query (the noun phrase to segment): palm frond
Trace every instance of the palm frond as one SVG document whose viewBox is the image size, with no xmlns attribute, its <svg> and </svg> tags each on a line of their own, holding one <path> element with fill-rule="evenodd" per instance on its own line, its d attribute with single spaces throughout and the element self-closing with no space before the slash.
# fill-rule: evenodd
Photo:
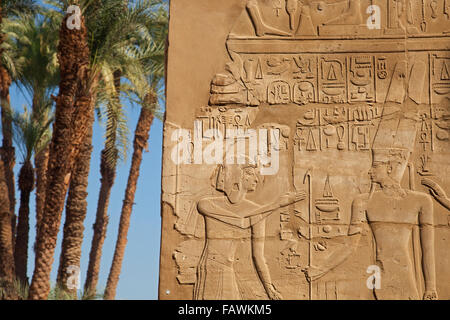
<svg viewBox="0 0 450 320">
<path fill-rule="evenodd" d="M 50 18 L 44 15 L 37 17 L 33 15 L 19 14 L 20 19 L 4 19 L 2 26 L 2 30 L 6 36 L 6 40 L 2 46 L 2 61 L 9 71 L 13 79 L 19 86 L 31 96 L 38 94 L 43 95 L 50 95 L 57 87 L 59 80 L 59 74 L 57 58 L 58 26 L 60 22 L 59 18 L 55 17 Z"/>
<path fill-rule="evenodd" d="M 4 0 L 0 2 L 4 13 L 4 16 L 8 17 L 15 16 L 22 14 L 33 14 L 39 12 L 40 8 L 36 1 L 34 0 Z"/>
<path fill-rule="evenodd" d="M 98 1 L 102 5 L 91 6 L 85 11 L 91 41 L 90 46 L 92 54 L 91 63 L 93 71 L 101 75 L 101 79 L 97 94 L 97 116 L 101 119 L 105 119 L 105 151 L 108 163 L 114 167 L 118 159 L 122 160 L 126 158 L 129 136 L 129 131 L 126 114 L 123 108 L 122 102 L 127 100 L 133 104 L 136 100 L 141 105 L 146 93 L 150 92 L 157 92 L 158 82 L 164 75 L 164 63 L 165 41 L 167 26 L 167 9 L 163 0 L 151 0 L 131 1 L 127 8 L 122 0 L 109 0 L 107 1 Z M 115 79 L 114 75 L 115 71 L 120 71 L 123 80 L 118 93 L 114 83 Z M 134 87 L 133 93 L 127 88 Z M 95 19 L 88 18 L 95 14 Z M 129 84 L 121 88 L 125 82 Z"/>
<path fill-rule="evenodd" d="M 44 109 L 40 111 L 39 115 L 34 114 L 25 106 L 23 112 L 12 111 L 11 117 L 13 125 L 13 138 L 23 157 L 23 162 L 30 160 L 35 152 L 39 152 L 50 139 L 49 138 L 50 134 L 49 129 L 53 119 Z"/>
</svg>

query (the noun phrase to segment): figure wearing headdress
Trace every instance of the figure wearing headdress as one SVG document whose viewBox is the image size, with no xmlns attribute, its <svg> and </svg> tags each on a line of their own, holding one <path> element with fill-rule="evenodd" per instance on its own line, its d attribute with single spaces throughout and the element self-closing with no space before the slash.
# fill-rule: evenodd
<svg viewBox="0 0 450 320">
<path fill-rule="evenodd" d="M 356 248 L 363 232 L 368 227 L 373 235 L 374 255 L 374 263 L 381 268 L 381 288 L 374 290 L 375 299 L 393 299 L 398 300 L 421 299 L 437 299 L 435 268 L 433 208 L 432 198 L 427 194 L 401 188 L 401 182 L 415 144 L 417 119 L 414 113 L 410 111 L 414 105 L 413 101 L 407 98 L 407 91 L 405 82 L 407 71 L 407 62 L 398 62 L 391 85 L 395 90 L 388 93 L 379 127 L 372 148 L 372 164 L 369 174 L 372 182 L 370 193 L 360 195 L 353 201 L 350 226 L 348 232 L 353 244 L 343 252 L 335 252 L 323 268 L 311 267 L 306 272 L 309 280 L 317 279 L 346 260 Z M 425 281 L 425 293 L 420 295 L 422 274 Z M 421 263 L 416 263 L 420 256 L 415 250 L 422 250 Z M 417 269 L 422 264 L 423 270 Z M 415 239 L 416 234 L 419 239 Z"/>
<path fill-rule="evenodd" d="M 247 193 L 255 191 L 259 182 L 256 165 L 246 162 L 247 164 L 228 164 L 226 160 L 224 164 L 218 165 L 214 174 L 214 187 L 224 195 L 219 196 L 202 198 L 197 205 L 198 212 L 205 218 L 205 243 L 198 267 L 197 280 L 194 290 L 194 299 L 200 300 L 219 299 L 229 299 L 233 300 L 247 298 L 242 295 L 242 283 L 234 268 L 235 256 L 238 245 L 246 235 L 246 230 L 251 230 L 251 240 L 252 256 L 255 268 L 269 298 L 274 299 L 281 299 L 281 295 L 273 285 L 267 264 L 264 255 L 265 229 L 265 219 L 277 209 L 305 199 L 306 195 L 304 192 L 296 193 L 289 193 L 280 197 L 276 202 L 264 205 L 260 205 L 245 198 Z"/>
</svg>

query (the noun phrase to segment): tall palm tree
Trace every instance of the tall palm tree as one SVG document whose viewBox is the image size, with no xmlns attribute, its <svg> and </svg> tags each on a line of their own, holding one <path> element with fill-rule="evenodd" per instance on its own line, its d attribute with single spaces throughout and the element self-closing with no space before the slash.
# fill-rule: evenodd
<svg viewBox="0 0 450 320">
<path fill-rule="evenodd" d="M 24 113 L 14 112 L 12 116 L 15 141 L 21 151 L 23 158 L 23 163 L 19 173 L 18 183 L 21 194 L 20 199 L 19 216 L 17 228 L 17 233 L 14 252 L 16 277 L 23 286 L 28 284 L 27 272 L 28 252 L 29 226 L 29 206 L 30 196 L 35 184 L 34 169 L 31 161 L 33 154 L 39 151 L 38 148 L 46 145 L 49 139 L 49 127 L 52 120 L 48 115 L 51 111 L 51 101 L 47 101 L 47 109 L 41 108 L 41 114 L 38 118 L 25 108 Z"/>
<path fill-rule="evenodd" d="M 93 228 L 94 231 L 91 245 L 90 256 L 85 286 L 85 291 L 90 294 L 95 293 L 98 281 L 103 244 L 106 236 L 107 227 L 109 219 L 108 212 L 109 199 L 116 175 L 116 168 L 118 155 L 117 142 L 117 130 L 123 126 L 118 125 L 122 119 L 122 107 L 118 101 L 115 103 L 108 103 L 106 108 L 107 122 L 107 130 L 104 149 L 101 152 L 101 161 L 100 165 L 101 183 L 97 206 L 96 219 Z M 118 96 L 120 93 L 120 78 L 115 77 L 115 88 Z"/>
<path fill-rule="evenodd" d="M 1 58 L 0 69 L 0 97 L 1 111 L 2 133 L 3 137 L 0 155 L 4 163 L 6 181 L 9 199 L 10 217 L 10 221 L 12 229 L 12 243 L 14 243 L 14 234 L 16 222 L 15 209 L 15 185 L 14 180 L 15 150 L 13 144 L 11 116 L 10 97 L 9 92 L 12 81 L 11 74 L 15 69 L 14 65 L 15 61 L 11 60 L 3 47 L 3 44 L 6 38 L 3 32 L 3 18 L 11 17 L 15 17 L 20 13 L 29 13 L 36 12 L 38 8 L 35 0 L 0 0 L 0 29 L 0 54 Z"/>
<path fill-rule="evenodd" d="M 90 69 L 93 80 L 90 88 L 91 96 L 89 112 L 89 120 L 87 124 L 87 134 L 80 147 L 80 151 L 72 172 L 66 206 L 66 216 L 57 282 L 64 289 L 68 289 L 75 295 L 77 290 L 67 288 L 66 284 L 70 274 L 67 269 L 72 266 L 79 266 L 80 262 L 84 228 L 83 224 L 86 216 L 86 201 L 89 171 L 92 148 L 92 127 L 94 119 L 94 104 L 104 104 L 111 106 L 120 111 L 117 79 L 113 70 L 121 70 L 125 75 L 129 74 L 131 69 L 136 72 L 141 72 L 136 65 L 141 62 L 132 55 L 128 54 L 128 49 L 134 45 L 134 39 L 140 24 L 145 23 L 147 16 L 124 6 L 123 0 L 104 0 L 94 2 L 83 11 L 87 21 L 89 45 L 91 54 L 90 61 Z M 112 129 L 107 125 L 107 133 L 112 130 L 120 136 L 124 136 L 121 130 L 122 126 Z M 96 293 L 86 292 L 91 296 Z"/>
<path fill-rule="evenodd" d="M 33 45 L 33 41 L 29 41 L 31 48 L 40 48 L 36 51 L 26 52 L 23 55 L 27 57 L 29 52 L 32 56 L 27 59 L 29 67 L 25 68 L 24 75 L 19 83 L 29 84 L 24 87 L 33 97 L 33 117 L 39 116 L 39 108 L 35 107 L 37 98 L 46 97 L 52 94 L 58 85 L 59 81 L 59 68 L 57 56 L 58 30 L 63 17 L 61 13 L 55 10 L 49 9 L 40 9 L 44 19 L 39 27 L 37 35 L 40 40 L 39 45 Z M 35 199 L 36 203 L 35 207 L 36 213 L 36 232 L 37 232 L 42 218 L 45 200 L 46 178 L 49 154 L 49 144 L 39 148 L 39 152 L 36 153 L 34 159 L 36 170 L 36 194 Z M 44 72 L 45 80 L 39 78 Z M 51 4 L 51 1 L 46 1 L 47 4 Z M 32 31 L 30 35 L 36 35 Z M 22 40 L 27 38 L 22 36 Z M 32 36 L 31 39 L 36 39 Z M 35 92 L 39 93 L 37 96 Z"/>
<path fill-rule="evenodd" d="M 0 200 L 1 204 L 0 223 L 0 279 L 4 278 L 4 285 L 12 289 L 15 275 L 13 252 L 15 239 L 14 235 L 16 222 L 15 209 L 15 191 L 14 174 L 13 170 L 15 161 L 15 152 L 12 140 L 12 127 L 10 115 L 11 113 L 9 91 L 11 83 L 11 75 L 15 70 L 14 65 L 15 61 L 11 59 L 3 45 L 6 38 L 3 32 L 3 18 L 14 16 L 19 12 L 31 12 L 36 10 L 35 1 L 31 0 L 0 0 L 0 87 L 0 95 L 2 134 L 3 138 L 0 153 L 1 160 L 0 173 L 0 186 L 1 191 Z"/>
<path fill-rule="evenodd" d="M 66 205 L 66 220 L 64 226 L 64 230 L 57 281 L 62 288 L 76 294 L 76 289 L 67 289 L 67 281 L 70 275 L 67 269 L 71 266 L 80 266 L 81 250 L 87 206 L 86 199 L 92 147 L 92 130 L 94 118 L 94 106 L 97 102 L 97 95 L 102 93 L 111 84 L 110 69 L 119 63 L 116 57 L 118 53 L 117 44 L 113 39 L 120 41 L 125 35 L 126 25 L 120 20 L 119 11 L 123 11 L 122 1 L 114 0 L 105 1 L 101 0 L 86 7 L 84 14 L 86 16 L 89 35 L 89 44 L 91 55 L 91 68 L 94 79 L 90 112 L 91 119 L 88 124 L 88 133 L 82 145 L 73 173 L 73 178 L 71 179 L 68 197 Z"/>
<path fill-rule="evenodd" d="M 143 55 L 136 55 L 134 51 L 143 44 L 148 45 L 149 41 L 138 43 L 138 40 L 147 34 L 147 25 L 153 18 L 148 12 L 162 1 L 148 0 L 132 2 L 130 6 L 122 0 L 118 0 L 116 4 L 110 1 L 101 8 L 109 13 L 116 12 L 114 20 L 109 23 L 111 29 L 105 33 L 106 43 L 111 43 L 113 47 L 108 52 L 108 58 L 102 65 L 102 77 L 103 90 L 99 91 L 98 102 L 103 106 L 102 110 L 106 117 L 106 125 L 105 144 L 101 154 L 101 163 L 100 167 L 101 183 L 93 236 L 85 285 L 85 292 L 90 295 L 95 294 L 98 281 L 103 242 L 105 238 L 108 221 L 108 206 L 110 194 L 115 177 L 117 162 L 126 156 L 128 140 L 128 129 L 121 100 L 122 89 L 120 79 L 124 78 L 128 81 L 141 81 L 143 86 L 146 80 L 142 76 L 142 61 L 147 57 Z M 146 54 L 153 53 L 147 49 Z M 114 7 L 108 9 L 108 5 Z"/>
<path fill-rule="evenodd" d="M 164 66 L 165 62 L 164 57 L 167 32 L 167 12 L 164 3 L 160 3 L 153 2 L 153 6 L 149 7 L 149 13 L 152 19 L 149 19 L 147 25 L 149 36 L 147 40 L 147 45 L 142 47 L 142 51 L 137 53 L 146 56 L 143 60 L 143 70 L 142 75 L 146 78 L 146 82 L 138 81 L 131 79 L 130 93 L 134 93 L 141 107 L 140 114 L 134 135 L 133 152 L 128 180 L 122 207 L 119 228 L 114 255 L 105 291 L 104 298 L 108 300 L 114 299 L 123 261 L 127 241 L 127 237 L 137 184 L 139 176 L 143 150 L 146 148 L 150 130 L 155 114 L 158 110 L 159 106 L 158 99 L 161 94 L 162 80 L 164 76 Z"/>
<path fill-rule="evenodd" d="M 85 126 L 86 134 L 79 146 L 79 151 L 70 174 L 70 181 L 66 206 L 62 245 L 57 276 L 57 288 L 76 298 L 77 292 L 76 288 L 67 288 L 68 279 L 71 275 L 69 268 L 75 266 L 79 267 L 81 258 L 81 249 L 84 231 L 84 221 L 87 211 L 87 202 L 86 202 L 89 172 L 92 149 L 92 140 L 94 116 L 94 106 L 96 102 L 96 93 L 98 86 L 98 75 L 93 71 L 92 62 L 92 54 L 94 51 L 90 49 L 90 73 L 91 81 L 89 90 L 90 94 L 89 105 L 85 115 L 86 119 Z M 89 17 L 88 10 L 82 6 L 84 9 L 84 16 L 87 22 L 87 45 L 91 49 L 91 43 L 89 39 L 93 40 L 93 35 L 91 29 L 88 24 L 92 17 Z M 64 8 L 61 6 L 59 12 L 63 12 Z M 53 2 L 55 6 L 59 5 L 55 2 Z"/>
<path fill-rule="evenodd" d="M 55 91 L 59 78 L 56 52 L 58 23 L 59 25 L 61 18 L 51 14 L 51 11 L 45 10 L 41 10 L 41 16 L 20 14 L 18 19 L 9 19 L 4 22 L 4 31 L 8 38 L 6 43 L 8 51 L 14 55 L 18 69 L 15 74 L 14 81 L 17 85 L 31 97 L 32 101 L 31 117 L 34 122 L 47 123 L 48 119 L 46 117 L 48 113 L 50 95 Z M 42 215 L 43 199 L 45 191 L 45 170 L 47 162 L 48 150 L 48 144 L 43 145 L 35 145 L 33 152 L 37 151 L 34 155 L 34 160 L 36 167 L 36 229 L 37 231 Z M 23 266 L 16 266 L 17 272 L 22 271 Z M 23 250 L 23 241 L 18 248 Z"/>
<path fill-rule="evenodd" d="M 29 299 L 46 299 L 50 291 L 50 275 L 63 208 L 72 170 L 81 146 L 87 134 L 89 124 L 91 120 L 90 111 L 92 95 L 91 86 L 93 81 L 89 67 L 90 57 L 85 19 L 82 14 L 80 18 L 80 28 L 69 29 L 68 22 L 70 15 L 66 14 L 62 22 L 59 35 L 58 56 L 60 71 L 60 78 L 59 93 L 56 99 L 56 109 L 52 140 L 50 146 L 44 209 L 42 219 L 36 237 L 36 250 L 35 267 L 29 293 Z"/>
<path fill-rule="evenodd" d="M 105 144 L 100 157 L 101 161 L 100 165 L 101 183 L 98 200 L 96 216 L 95 222 L 93 226 L 93 235 L 90 252 L 87 274 L 84 288 L 86 293 L 91 295 L 95 294 L 99 275 L 103 244 L 106 236 L 107 226 L 109 221 L 108 212 L 109 200 L 116 174 L 116 168 L 119 151 L 117 147 L 117 135 L 125 137 L 124 149 L 124 153 L 126 153 L 128 127 L 119 125 L 123 119 L 122 106 L 120 103 L 120 84 L 122 71 L 119 69 L 114 71 L 113 76 L 114 85 L 113 90 L 106 91 L 107 95 L 106 109 L 107 123 L 106 127 Z M 123 3 L 117 7 L 129 10 L 128 5 L 128 1 L 120 1 Z M 126 26 L 131 26 L 127 22 Z M 123 15 L 118 15 L 123 18 Z M 114 100 L 111 100 L 111 95 Z"/>
</svg>

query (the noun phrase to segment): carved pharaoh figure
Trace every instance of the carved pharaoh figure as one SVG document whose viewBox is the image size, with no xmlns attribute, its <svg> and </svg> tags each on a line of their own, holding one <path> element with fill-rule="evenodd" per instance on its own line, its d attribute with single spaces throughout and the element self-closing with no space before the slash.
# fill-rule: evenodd
<svg viewBox="0 0 450 320">
<path fill-rule="evenodd" d="M 420 298 L 420 261 L 422 265 L 425 288 L 424 299 L 437 299 L 435 268 L 433 203 L 430 196 L 424 193 L 403 189 L 400 184 L 414 146 L 416 131 L 416 121 L 412 115 L 405 114 L 392 107 L 386 107 L 372 151 L 372 166 L 369 172 L 372 183 L 370 192 L 359 196 L 353 201 L 350 226 L 348 232 L 353 244 L 343 252 L 335 252 L 323 267 L 310 267 L 306 272 L 309 280 L 316 280 L 348 258 L 358 244 L 362 233 L 366 230 L 373 234 L 375 256 L 374 263 L 380 267 L 381 273 L 381 288 L 374 290 L 375 299 L 390 299 L 403 300 Z M 416 254 L 419 246 L 422 252 L 422 260 L 418 261 L 419 254 Z"/>
<path fill-rule="evenodd" d="M 215 174 L 215 186 L 217 190 L 223 192 L 224 196 L 202 198 L 197 204 L 198 212 L 205 218 L 205 244 L 198 267 L 197 280 L 194 290 L 194 299 L 200 300 L 219 299 L 243 299 L 241 287 L 243 283 L 234 267 L 236 250 L 238 245 L 246 236 L 246 231 L 251 229 L 251 249 L 255 268 L 269 298 L 274 299 L 281 299 L 281 295 L 274 287 L 264 255 L 265 229 L 265 219 L 278 208 L 287 206 L 302 200 L 307 196 L 302 192 L 297 194 L 289 193 L 279 198 L 276 202 L 264 205 L 260 205 L 245 198 L 247 193 L 255 191 L 259 182 L 257 174 L 257 169 L 255 165 L 224 164 L 217 167 Z"/>
<path fill-rule="evenodd" d="M 359 197 L 353 202 L 352 211 L 352 220 L 348 235 L 354 235 L 361 232 L 361 223 L 367 221 L 373 234 L 376 248 L 376 262 L 382 271 L 381 278 L 384 286 L 374 292 L 377 299 L 420 299 L 418 278 L 415 272 L 416 256 L 411 249 L 411 243 L 414 236 L 414 228 L 420 227 L 420 244 L 423 254 L 423 269 L 425 280 L 425 299 L 437 299 L 435 279 L 434 250 L 433 204 L 430 197 L 423 193 L 401 189 L 399 178 L 396 172 L 405 160 L 405 150 L 379 150 L 373 149 L 373 164 L 370 172 L 373 183 L 380 185 L 381 189 Z"/>
<path fill-rule="evenodd" d="M 356 248 L 359 243 L 362 234 L 373 234 L 374 263 L 381 269 L 381 288 L 374 290 L 375 299 L 394 299 L 398 300 L 417 299 L 437 299 L 435 265 L 433 202 L 429 194 L 403 189 L 401 183 L 411 155 L 414 149 L 417 132 L 417 125 L 420 119 L 416 111 L 417 103 L 411 98 L 415 96 L 414 85 L 416 78 L 411 75 L 408 92 L 406 86 L 407 62 L 401 61 L 396 66 L 372 149 L 372 165 L 369 171 L 371 182 L 371 192 L 357 196 L 352 203 L 350 224 L 348 234 L 351 240 L 351 245 L 345 248 L 344 252 L 336 251 L 327 260 L 322 267 L 310 266 L 306 271 L 307 278 L 311 281 L 319 278 L 332 269 L 344 262 Z M 422 67 L 418 62 L 413 66 L 411 74 L 415 74 Z M 425 279 L 425 293 L 421 296 L 421 278 Z"/>
</svg>

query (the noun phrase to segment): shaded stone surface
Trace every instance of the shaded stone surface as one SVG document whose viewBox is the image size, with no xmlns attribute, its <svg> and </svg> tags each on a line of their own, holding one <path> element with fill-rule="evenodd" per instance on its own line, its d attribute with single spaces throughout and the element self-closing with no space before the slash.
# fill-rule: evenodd
<svg viewBox="0 0 450 320">
<path fill-rule="evenodd" d="M 162 195 L 162 235 L 159 298 L 167 299 L 450 299 L 450 204 L 449 161 L 450 97 L 450 0 L 396 1 L 361 0 L 337 1 L 257 0 L 171 0 L 167 80 L 167 110 L 164 128 Z"/>
</svg>

